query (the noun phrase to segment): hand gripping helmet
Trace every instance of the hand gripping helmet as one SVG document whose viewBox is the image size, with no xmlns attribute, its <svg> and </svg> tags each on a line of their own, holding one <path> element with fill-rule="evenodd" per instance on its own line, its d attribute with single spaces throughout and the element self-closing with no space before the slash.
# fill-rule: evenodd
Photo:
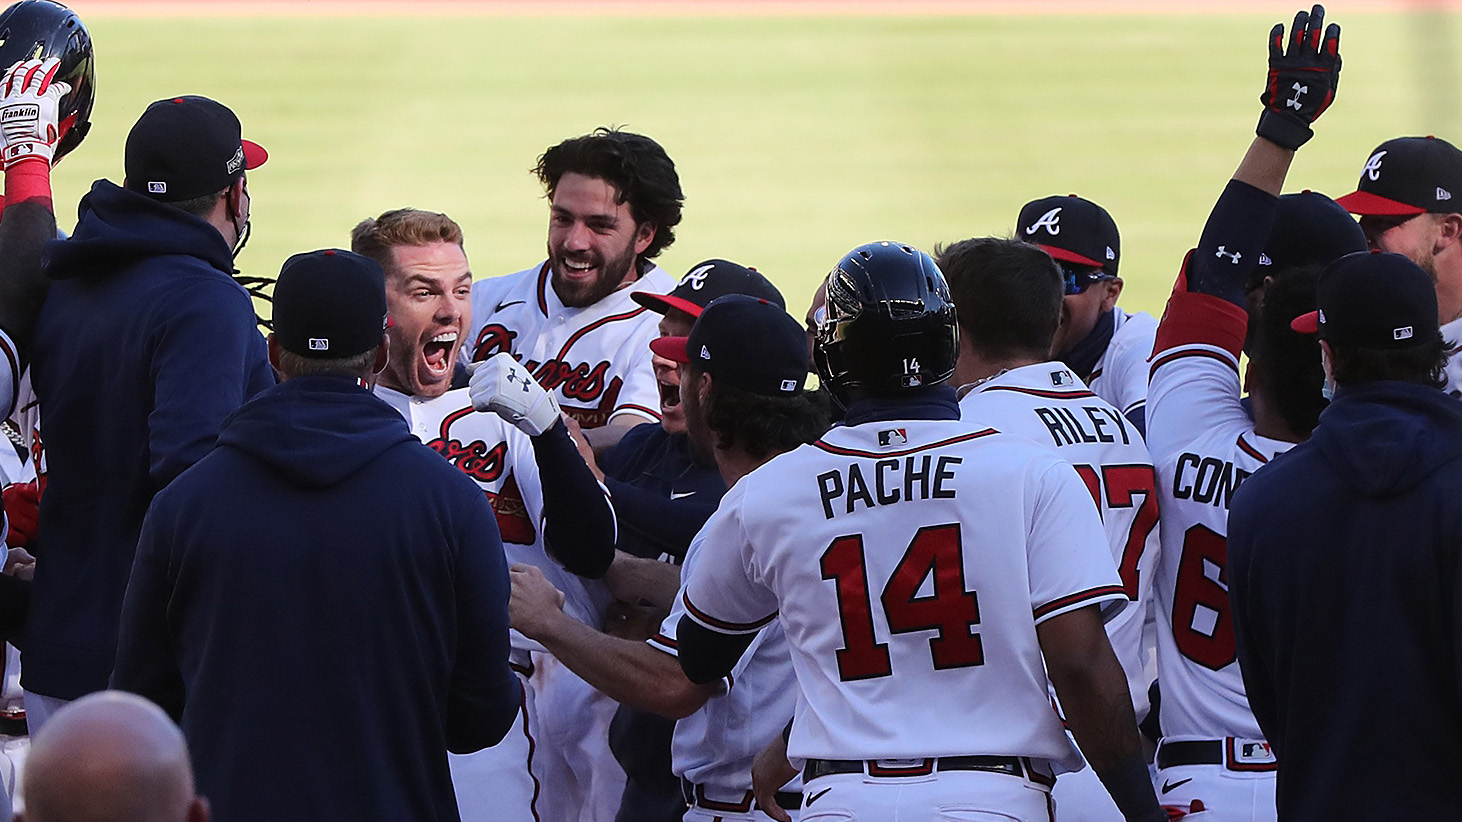
<svg viewBox="0 0 1462 822">
<path fill-rule="evenodd" d="M 817 329 L 814 355 L 820 378 L 840 403 L 847 404 L 849 388 L 872 394 L 892 394 L 942 383 L 953 374 L 958 352 L 957 319 L 946 280 L 932 258 L 909 245 L 881 242 L 860 246 L 842 258 L 828 276 L 825 316 Z"/>
<path fill-rule="evenodd" d="M 22 60 L 56 57 L 61 61 L 54 79 L 68 83 L 71 89 L 59 102 L 60 129 L 62 133 L 53 160 L 58 161 L 81 142 L 89 129 L 94 97 L 94 74 L 92 42 L 86 27 L 73 11 L 53 0 L 19 0 L 0 14 L 0 73 Z"/>
</svg>

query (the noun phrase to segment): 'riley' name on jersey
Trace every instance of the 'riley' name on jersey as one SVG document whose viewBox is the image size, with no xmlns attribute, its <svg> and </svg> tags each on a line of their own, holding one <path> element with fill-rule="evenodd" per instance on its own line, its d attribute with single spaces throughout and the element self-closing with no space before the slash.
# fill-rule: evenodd
<svg viewBox="0 0 1462 822">
<path fill-rule="evenodd" d="M 957 492 L 948 485 L 955 480 L 956 469 L 962 462 L 962 458 L 946 455 L 916 454 L 877 460 L 870 464 L 865 461 L 851 462 L 841 468 L 818 475 L 819 494 L 826 519 L 832 519 L 836 513 L 852 514 L 860 503 L 869 508 L 913 500 L 954 499 Z"/>
<path fill-rule="evenodd" d="M 1090 406 L 1081 406 L 1078 411 L 1066 407 L 1034 408 L 1034 412 L 1047 429 L 1056 447 L 1089 443 L 1116 443 L 1119 437 L 1124 446 L 1132 443 L 1122 414 L 1112 407 Z"/>
</svg>

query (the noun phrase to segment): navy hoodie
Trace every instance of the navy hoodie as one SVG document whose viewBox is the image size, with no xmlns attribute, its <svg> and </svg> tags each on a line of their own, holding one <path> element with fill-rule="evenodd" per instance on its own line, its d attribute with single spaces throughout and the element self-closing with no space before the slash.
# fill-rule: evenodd
<svg viewBox="0 0 1462 822">
<path fill-rule="evenodd" d="M 1234 499 L 1229 520 L 1228 570 L 1238 655 L 1251 707 L 1278 759 L 1277 808 L 1283 820 L 1456 819 L 1455 779 L 1462 770 L 1462 562 L 1462 403 L 1436 389 L 1403 382 L 1374 382 L 1340 389 L 1310 439 L 1246 479 Z"/>
<path fill-rule="evenodd" d="M 123 614 L 113 686 L 143 694 L 177 717 L 191 747 L 199 792 L 211 799 L 215 820 L 457 820 L 446 752 L 468 753 L 499 742 L 517 715 L 522 691 L 508 664 L 507 570 L 492 508 L 474 482 L 413 437 L 399 413 L 348 378 L 318 376 L 292 379 L 249 402 L 226 422 L 216 449 L 157 495 L 145 522 Z"/>
<path fill-rule="evenodd" d="M 117 620 L 142 518 L 154 493 L 210 450 L 224 417 L 275 381 L 248 294 L 232 278 L 231 250 L 217 230 L 202 220 L 102 180 L 81 201 L 79 222 L 72 239 L 47 243 L 44 265 L 53 282 L 41 313 L 33 347 L 32 378 L 43 411 L 49 480 L 39 510 L 39 527 L 44 536 L 44 563 L 38 563 L 31 606 L 23 638 L 25 688 L 45 695 L 69 699 L 105 687 L 115 650 Z"/>
</svg>

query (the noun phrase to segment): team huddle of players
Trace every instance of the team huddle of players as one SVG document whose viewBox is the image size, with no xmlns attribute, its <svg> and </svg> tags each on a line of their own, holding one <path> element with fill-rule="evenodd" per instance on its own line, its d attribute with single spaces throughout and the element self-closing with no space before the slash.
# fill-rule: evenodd
<svg viewBox="0 0 1462 822">
<path fill-rule="evenodd" d="M 407 207 L 363 219 L 341 244 L 384 271 L 390 354 L 371 389 L 418 438 L 477 484 L 491 504 L 510 570 L 511 664 L 523 691 L 514 722 L 497 744 L 447 758 L 462 820 L 980 819 L 1061 820 L 1275 819 L 1277 759 L 1249 705 L 1235 643 L 1226 572 L 1227 512 L 1240 483 L 1310 434 L 1325 403 L 1318 345 L 1290 323 L 1313 309 L 1320 269 L 1366 248 L 1405 253 L 1450 291 L 1462 217 L 1447 209 L 1462 184 L 1462 152 L 1436 138 L 1398 138 L 1379 146 L 1350 196 L 1279 195 L 1292 158 L 1335 95 L 1340 31 L 1316 8 L 1271 32 L 1269 72 L 1257 134 L 1182 267 L 1162 321 L 1122 310 L 1118 225 L 1103 207 L 1075 195 L 1036 198 L 1019 211 L 1012 238 L 976 237 L 925 251 L 891 241 L 861 245 L 839 260 L 812 299 L 805 330 L 787 314 L 785 298 L 762 272 L 719 258 L 699 263 L 677 280 L 654 261 L 674 241 L 683 199 L 675 163 L 650 137 L 606 128 L 550 146 L 534 168 L 549 200 L 548 258 L 516 273 L 473 280 L 461 228 L 446 215 Z M 242 288 L 218 276 L 248 233 L 247 171 L 265 160 L 225 107 L 201 97 L 156 102 L 129 135 L 125 184 L 97 183 L 75 233 L 45 263 L 57 284 L 46 298 L 40 264 L 0 263 L 0 292 L 31 296 L 0 310 L 9 381 L 29 362 L 51 462 L 37 526 L 26 526 L 26 485 L 6 494 L 15 553 L 6 571 L 35 577 L 34 604 L 24 626 L 26 710 L 33 732 L 68 701 L 109 685 L 143 693 L 182 718 L 203 793 L 218 795 L 217 817 L 249 818 L 231 798 L 273 783 L 230 771 L 216 753 L 220 722 L 270 723 L 247 683 L 223 697 L 176 665 L 160 676 L 148 623 L 170 608 L 157 572 L 127 588 L 134 551 L 143 570 L 154 536 L 136 533 L 149 499 L 209 449 L 218 423 L 268 382 L 262 339 L 241 335 L 189 369 L 235 369 L 230 379 L 188 385 L 189 402 L 214 389 L 214 433 L 178 435 L 160 384 L 155 408 L 113 403 L 107 413 L 141 419 L 152 465 L 127 467 L 157 487 L 99 490 L 84 479 L 72 430 L 97 426 L 70 385 L 93 337 L 138 330 L 75 332 L 79 316 L 141 305 L 69 272 L 195 257 L 232 291 L 192 315 L 199 338 L 253 325 Z M 50 212 L 48 170 L 90 107 L 89 43 L 83 80 L 58 59 L 17 64 L 0 88 L 6 188 L 0 247 L 22 250 L 22 222 Z M 150 156 L 206 154 L 178 134 L 215 135 L 223 149 L 216 173 L 179 172 Z M 306 775 L 314 765 L 282 727 L 277 762 Z M 91 495 L 116 502 L 82 524 L 65 504 Z M 112 533 L 107 562 L 97 565 L 86 528 Z M 1447 339 L 1462 331 L 1462 306 L 1442 303 Z M 56 14 L 57 4 L 28 0 L 5 13 Z M 133 344 L 175 351 L 180 340 L 161 332 Z"/>
</svg>

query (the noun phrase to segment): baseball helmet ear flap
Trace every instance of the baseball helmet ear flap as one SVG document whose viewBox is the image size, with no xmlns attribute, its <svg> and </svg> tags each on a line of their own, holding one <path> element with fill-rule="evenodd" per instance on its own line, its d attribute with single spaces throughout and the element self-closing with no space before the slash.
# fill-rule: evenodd
<svg viewBox="0 0 1462 822">
<path fill-rule="evenodd" d="M 54 0 L 20 0 L 0 14 L 0 72 L 23 60 L 57 57 L 60 61 L 54 80 L 67 82 L 71 89 L 58 103 L 61 136 L 52 162 L 58 161 L 81 143 L 89 130 L 95 90 L 93 45 L 86 27 L 72 10 Z"/>
<path fill-rule="evenodd" d="M 847 404 L 854 389 L 871 394 L 895 394 L 942 383 L 952 376 L 958 353 L 957 320 L 945 278 L 930 256 L 906 244 L 882 242 L 863 245 L 844 256 L 828 276 L 826 314 L 818 328 L 814 358 L 821 380 L 841 403 Z"/>
</svg>

